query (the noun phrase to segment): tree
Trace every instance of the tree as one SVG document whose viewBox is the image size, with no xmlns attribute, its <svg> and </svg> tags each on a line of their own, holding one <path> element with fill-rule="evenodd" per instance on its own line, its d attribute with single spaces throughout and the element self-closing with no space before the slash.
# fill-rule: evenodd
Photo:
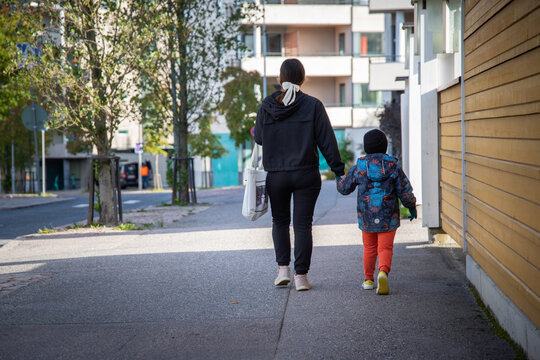
<svg viewBox="0 0 540 360">
<path fill-rule="evenodd" d="M 380 121 L 380 128 L 391 140 L 391 146 L 392 154 L 401 162 L 401 122 L 400 103 L 393 100 L 392 101 L 384 104 L 384 108 L 377 112 L 377 116 Z"/>
<path fill-rule="evenodd" d="M 12 145 L 14 150 L 15 170 L 22 175 L 26 169 L 32 166 L 34 153 L 34 138 L 31 131 L 27 130 L 22 124 L 21 113 L 30 102 L 30 82 L 25 69 L 21 65 L 21 54 L 17 44 L 35 44 L 37 34 L 41 28 L 40 15 L 31 7 L 21 1 L 7 0 L 0 4 L 0 138 L 0 170 L 2 174 L 2 186 L 5 191 L 10 190 L 12 181 L 11 175 Z"/>
<path fill-rule="evenodd" d="M 232 67 L 227 69 L 223 76 L 226 82 L 224 86 L 224 95 L 218 109 L 225 115 L 226 122 L 236 146 L 241 146 L 252 139 L 251 130 L 255 123 L 256 115 L 260 102 L 260 95 L 257 94 L 257 89 L 260 89 L 260 75 L 257 71 L 247 72 L 240 68 Z"/>
<path fill-rule="evenodd" d="M 185 160 L 189 155 L 188 148 L 189 134 L 200 128 L 210 143 L 215 143 L 219 140 L 210 132 L 205 133 L 207 125 L 197 126 L 202 122 L 208 121 L 210 113 L 215 111 L 220 98 L 222 73 L 225 69 L 225 57 L 235 55 L 234 50 L 238 48 L 238 37 L 241 25 L 240 20 L 252 6 L 244 6 L 243 1 L 233 0 L 229 1 L 181 0 L 167 0 L 154 16 L 160 19 L 155 31 L 158 46 L 163 48 L 152 59 L 157 65 L 152 73 L 154 82 L 169 90 L 168 94 L 162 93 L 163 104 L 167 102 L 173 126 L 174 142 L 174 157 Z M 185 176 L 188 172 L 188 161 L 181 161 L 178 168 L 179 180 L 179 189 L 173 189 L 173 202 L 177 194 L 179 202 L 189 202 L 189 194 Z"/>
<path fill-rule="evenodd" d="M 50 18 L 50 27 L 47 32 L 42 34 L 43 54 L 40 66 L 34 70 L 33 76 L 41 94 L 47 101 L 52 111 L 52 127 L 61 130 L 82 132 L 97 152 L 98 156 L 110 156 L 112 139 L 121 121 L 134 116 L 128 104 L 138 86 L 137 71 L 145 66 L 146 58 L 142 56 L 148 50 L 153 38 L 154 19 L 146 15 L 152 12 L 155 3 L 141 0 L 74 0 L 70 1 L 44 1 L 41 10 L 44 15 Z M 99 206 L 100 211 L 99 222 L 107 225 L 115 223 L 110 162 L 105 160 L 99 160 L 98 175 L 100 189 Z M 60 34 L 62 41 L 57 38 Z"/>
</svg>

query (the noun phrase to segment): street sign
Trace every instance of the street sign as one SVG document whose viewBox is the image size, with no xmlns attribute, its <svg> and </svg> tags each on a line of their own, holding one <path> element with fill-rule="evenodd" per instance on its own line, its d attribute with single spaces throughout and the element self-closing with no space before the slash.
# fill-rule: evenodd
<svg viewBox="0 0 540 360">
<path fill-rule="evenodd" d="M 144 144 L 142 143 L 136 143 L 135 153 L 139 153 L 140 154 L 144 152 Z"/>
<path fill-rule="evenodd" d="M 23 110 L 21 118 L 25 127 L 30 130 L 34 130 L 34 116 L 33 111 L 34 113 L 33 107 L 35 107 L 35 119 L 37 128 L 35 129 L 40 131 L 45 130 L 45 124 L 47 121 L 48 117 L 47 113 L 44 108 L 37 104 L 34 104 L 27 107 Z"/>
</svg>

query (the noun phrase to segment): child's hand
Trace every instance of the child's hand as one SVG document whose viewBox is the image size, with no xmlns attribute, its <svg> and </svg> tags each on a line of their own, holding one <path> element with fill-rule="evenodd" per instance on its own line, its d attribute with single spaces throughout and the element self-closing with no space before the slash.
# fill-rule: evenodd
<svg viewBox="0 0 540 360">
<path fill-rule="evenodd" d="M 411 214 L 407 217 L 410 219 L 411 222 L 412 220 L 417 218 L 417 212 L 416 208 L 411 208 L 413 209 L 409 209 L 410 213 Z"/>
</svg>

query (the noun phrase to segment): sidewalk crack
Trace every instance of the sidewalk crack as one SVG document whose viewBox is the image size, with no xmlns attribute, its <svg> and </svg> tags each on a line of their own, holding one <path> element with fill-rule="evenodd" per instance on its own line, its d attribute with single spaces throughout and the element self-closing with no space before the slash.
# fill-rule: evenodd
<svg viewBox="0 0 540 360">
<path fill-rule="evenodd" d="M 282 316 L 278 333 L 278 337 L 274 353 L 274 359 L 276 359 L 281 338 L 282 331 L 285 317 L 291 292 L 292 286 L 292 282 L 289 282 L 290 286 L 288 286 L 288 291 Z"/>
</svg>

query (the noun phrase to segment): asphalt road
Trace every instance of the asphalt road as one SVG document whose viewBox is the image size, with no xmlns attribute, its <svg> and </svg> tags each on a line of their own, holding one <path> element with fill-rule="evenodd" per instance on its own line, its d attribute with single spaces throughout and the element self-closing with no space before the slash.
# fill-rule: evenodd
<svg viewBox="0 0 540 360">
<path fill-rule="evenodd" d="M 67 196 L 65 201 L 58 202 L 25 208 L 0 211 L 0 239 L 4 240 L 9 239 L 13 239 L 19 236 L 35 233 L 40 229 L 66 225 L 87 219 L 88 213 L 88 194 L 80 194 L 82 195 Z M 159 204 L 163 202 L 169 202 L 171 198 L 171 193 L 167 192 L 137 193 L 137 191 L 127 191 L 122 193 L 123 210 L 129 210 L 147 206 Z"/>
</svg>

